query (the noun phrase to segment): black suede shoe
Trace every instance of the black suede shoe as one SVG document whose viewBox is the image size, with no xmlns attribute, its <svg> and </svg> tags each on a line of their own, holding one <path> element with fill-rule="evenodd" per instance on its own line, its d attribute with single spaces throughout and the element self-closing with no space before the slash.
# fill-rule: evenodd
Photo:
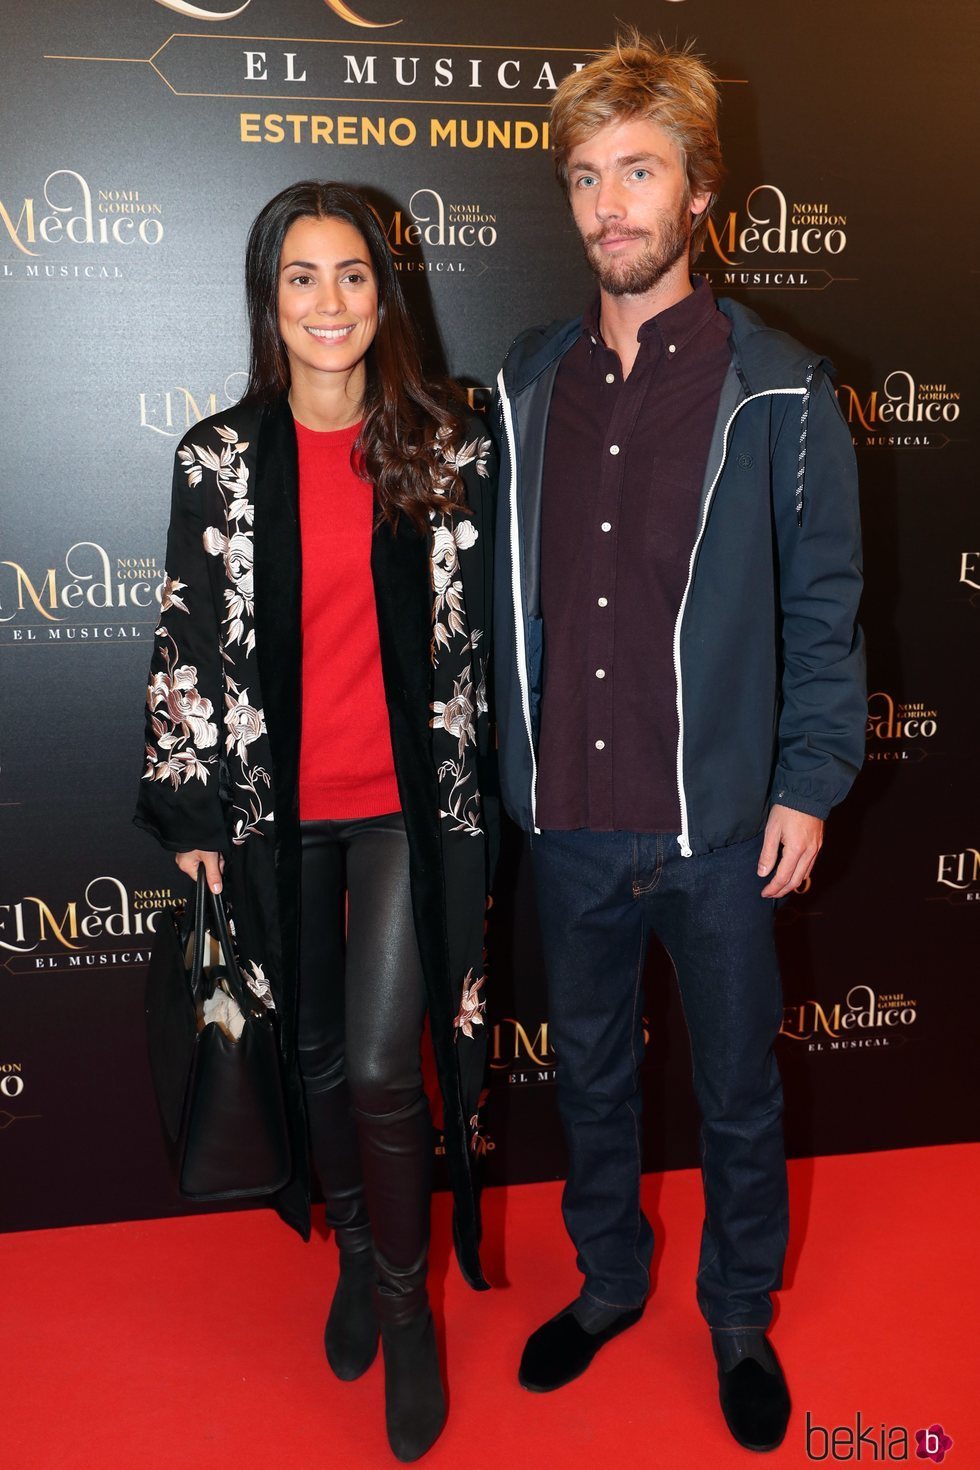
<svg viewBox="0 0 980 1470">
<path fill-rule="evenodd" d="M 765 1452 L 777 1448 L 785 1436 L 790 1410 L 790 1400 L 784 1375 L 773 1348 L 762 1331 L 712 1333 L 712 1342 L 718 1366 L 720 1404 L 729 1430 L 740 1445 L 752 1451 Z"/>
<path fill-rule="evenodd" d="M 518 1374 L 519 1384 L 529 1391 L 543 1393 L 558 1389 L 583 1374 L 601 1347 L 613 1338 L 639 1321 L 643 1313 L 643 1306 L 620 1313 L 607 1325 L 595 1332 L 587 1331 L 574 1315 L 574 1303 L 545 1323 L 529 1337 L 523 1353 Z"/>
</svg>

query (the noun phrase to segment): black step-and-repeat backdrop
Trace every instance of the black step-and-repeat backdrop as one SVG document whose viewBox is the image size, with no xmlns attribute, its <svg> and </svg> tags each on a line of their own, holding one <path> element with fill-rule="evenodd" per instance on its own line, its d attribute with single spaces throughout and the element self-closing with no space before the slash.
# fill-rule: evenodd
<svg viewBox="0 0 980 1470">
<path fill-rule="evenodd" d="M 6 344 L 0 389 L 0 655 L 2 659 L 0 957 L 0 1223 L 10 1229 L 175 1212 L 144 1059 L 141 991 L 157 914 L 183 895 L 172 860 L 129 824 L 141 763 L 144 683 L 162 578 L 171 454 L 185 428 L 240 396 L 247 341 L 241 281 L 244 235 L 259 206 L 289 182 L 313 175 L 370 187 L 426 335 L 426 348 L 484 405 L 502 354 L 520 327 L 580 311 L 590 284 L 550 163 L 545 110 L 557 80 L 613 37 L 617 15 L 670 39 L 693 37 L 723 77 L 723 134 L 730 173 L 699 268 L 714 284 L 831 356 L 859 457 L 865 525 L 870 686 L 866 768 L 849 803 L 834 816 L 812 883 L 779 913 L 787 1008 L 778 1050 L 788 1093 L 788 1146 L 798 1156 L 970 1138 L 980 879 L 976 633 L 980 627 L 980 532 L 976 511 L 977 352 L 970 328 L 979 260 L 968 158 L 975 131 L 972 0 L 909 7 L 828 0 L 816 11 L 705 0 L 570 0 L 559 9 L 501 0 L 489 9 L 436 0 L 105 0 L 97 6 L 38 0 L 6 21 L 0 171 L 0 280 Z M 494 918 L 491 1066 L 485 1115 L 488 1182 L 553 1178 L 563 1170 L 539 946 L 522 844 L 509 833 Z M 695 1165 L 698 1156 L 687 1043 L 668 964 L 654 955 L 648 973 L 647 1162 L 653 1169 Z"/>
</svg>

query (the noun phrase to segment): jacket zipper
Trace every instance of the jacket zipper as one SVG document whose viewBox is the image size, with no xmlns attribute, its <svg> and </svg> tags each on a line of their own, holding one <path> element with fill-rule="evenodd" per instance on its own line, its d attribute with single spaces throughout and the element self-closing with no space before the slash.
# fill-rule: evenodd
<svg viewBox="0 0 980 1470">
<path fill-rule="evenodd" d="M 536 822 L 536 762 L 531 725 L 523 597 L 523 590 L 521 585 L 520 530 L 517 501 L 517 460 L 511 407 L 504 383 L 504 375 L 501 369 L 497 380 L 511 467 L 509 494 L 510 512 L 510 548 L 512 571 L 512 591 L 517 671 L 522 707 L 531 760 L 530 806 L 532 826 L 535 832 L 539 831 Z"/>
<path fill-rule="evenodd" d="M 727 458 L 729 432 L 736 416 L 746 404 L 764 397 L 780 395 L 802 396 L 806 390 L 802 387 L 766 390 L 749 395 L 736 405 L 728 419 L 724 430 L 721 458 L 705 499 L 700 523 L 690 557 L 688 576 L 675 624 L 673 650 L 676 687 L 676 704 L 679 728 L 676 767 L 676 773 L 681 822 L 681 829 L 677 840 L 683 857 L 693 856 L 690 840 L 687 801 L 684 783 L 683 756 L 684 728 L 683 695 L 683 682 L 680 653 L 681 630 L 696 561 L 714 494 Z"/>
</svg>

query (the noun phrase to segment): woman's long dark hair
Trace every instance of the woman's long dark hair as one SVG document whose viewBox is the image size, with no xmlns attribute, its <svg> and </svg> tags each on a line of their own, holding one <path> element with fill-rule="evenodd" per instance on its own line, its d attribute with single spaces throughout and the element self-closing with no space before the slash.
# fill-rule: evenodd
<svg viewBox="0 0 980 1470">
<path fill-rule="evenodd" d="M 447 510 L 447 502 L 463 509 L 463 488 L 458 474 L 449 472 L 437 445 L 448 447 L 461 437 L 461 407 L 454 407 L 451 386 L 427 383 L 422 374 L 418 342 L 384 232 L 373 208 L 360 192 L 333 182 L 301 181 L 287 188 L 266 204 L 251 226 L 246 251 L 246 290 L 250 329 L 250 366 L 246 396 L 269 404 L 290 387 L 290 369 L 278 322 L 278 290 L 283 241 L 290 226 L 299 218 L 335 218 L 351 224 L 365 240 L 376 277 L 378 293 L 378 329 L 366 358 L 365 418 L 357 443 L 367 475 L 375 487 L 382 516 L 393 524 L 402 511 L 422 530 L 427 528 L 430 510 Z M 437 478 L 446 493 L 438 496 L 432 487 Z"/>
</svg>

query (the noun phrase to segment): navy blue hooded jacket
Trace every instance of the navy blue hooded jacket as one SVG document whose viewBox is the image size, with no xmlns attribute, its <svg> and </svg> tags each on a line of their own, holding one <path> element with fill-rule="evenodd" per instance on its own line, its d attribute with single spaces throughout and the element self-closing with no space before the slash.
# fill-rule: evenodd
<svg viewBox="0 0 980 1470">
<path fill-rule="evenodd" d="M 738 303 L 721 298 L 717 305 L 731 319 L 731 365 L 721 389 L 685 589 L 673 634 L 678 727 L 677 780 L 681 816 L 680 849 L 687 856 L 749 839 L 761 831 L 773 802 L 822 818 L 847 794 L 862 761 L 866 715 L 863 643 L 856 619 L 862 584 L 857 477 L 851 438 L 830 382 L 829 365 Z M 498 378 L 493 417 L 500 443 L 500 484 L 496 538 L 495 615 L 496 700 L 502 796 L 510 816 L 525 830 L 535 830 L 536 764 L 544 636 L 540 604 L 541 493 L 548 412 L 559 361 L 579 336 L 581 319 L 526 331 L 514 343 Z"/>
</svg>

